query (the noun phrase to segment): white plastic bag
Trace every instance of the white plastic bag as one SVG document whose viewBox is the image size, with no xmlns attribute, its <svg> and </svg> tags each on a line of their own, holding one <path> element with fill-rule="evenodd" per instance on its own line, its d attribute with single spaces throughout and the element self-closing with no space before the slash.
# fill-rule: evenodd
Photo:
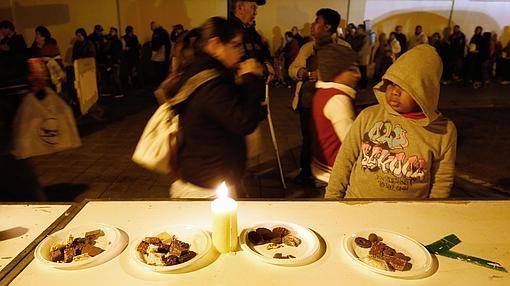
<svg viewBox="0 0 510 286">
<path fill-rule="evenodd" d="M 173 113 L 171 106 L 168 102 L 160 106 L 149 120 L 145 128 L 132 156 L 132 160 L 136 163 L 147 169 L 163 174 L 168 174 L 175 170 L 172 166 L 171 160 L 175 160 L 177 155 L 177 137 L 179 128 L 178 123 L 178 116 Z"/>
<path fill-rule="evenodd" d="M 32 93 L 25 95 L 20 104 L 13 122 L 13 142 L 11 152 L 13 155 L 20 159 L 36 156 L 50 154 L 72 148 L 81 146 L 81 142 L 74 117 L 72 112 L 68 105 L 50 88 L 44 88 L 45 96 L 41 101 Z"/>
</svg>

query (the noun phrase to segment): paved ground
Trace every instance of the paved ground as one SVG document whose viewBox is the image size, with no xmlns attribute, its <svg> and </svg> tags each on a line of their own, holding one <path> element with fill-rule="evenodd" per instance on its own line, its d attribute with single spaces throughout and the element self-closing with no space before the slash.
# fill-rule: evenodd
<svg viewBox="0 0 510 286">
<path fill-rule="evenodd" d="M 52 200 L 59 201 L 80 201 L 85 198 L 168 198 L 169 178 L 152 173 L 137 166 L 130 159 L 136 143 L 148 119 L 157 106 L 149 91 L 131 91 L 125 98 L 100 98 L 99 107 L 88 115 L 78 119 L 83 146 L 76 149 L 31 159 L 39 179 Z M 510 87 L 495 85 L 474 91 L 471 87 L 444 86 L 439 108 L 456 123 L 459 135 L 456 184 L 453 196 L 458 197 L 497 198 L 510 198 L 510 149 L 508 145 L 510 137 Z M 286 191 L 282 189 L 266 122 L 263 126 L 263 134 L 267 134 L 262 154 L 250 162 L 252 166 L 244 181 L 251 197 L 276 198 L 291 198 L 320 196 L 320 190 L 302 187 L 291 180 L 297 173 L 299 164 L 300 138 L 298 115 L 290 109 L 291 89 L 281 88 L 271 88 L 272 112 L 282 159 L 283 167 L 288 187 Z M 357 107 L 363 108 L 376 102 L 370 92 L 362 92 L 357 101 Z"/>
</svg>

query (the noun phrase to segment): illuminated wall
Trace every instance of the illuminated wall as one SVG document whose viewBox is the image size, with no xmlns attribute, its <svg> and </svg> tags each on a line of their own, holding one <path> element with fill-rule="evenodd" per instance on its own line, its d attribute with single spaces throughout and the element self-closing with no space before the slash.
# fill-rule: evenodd
<svg viewBox="0 0 510 286">
<path fill-rule="evenodd" d="M 507 43 L 510 39 L 510 1 L 508 0 L 491 1 L 487 0 L 456 0 L 455 3 L 452 15 L 452 20 L 464 28 L 466 35 L 470 37 L 473 33 L 475 27 L 479 25 L 484 27 L 484 31 L 495 32 L 497 33 L 503 43 Z"/>
<path fill-rule="evenodd" d="M 510 33 L 509 28 L 510 22 L 510 18 L 508 14 L 510 11 L 510 1 L 464 0 L 437 0 L 433 1 L 419 0 L 363 0 L 365 9 L 363 14 L 355 14 L 357 18 L 362 15 L 364 19 L 372 19 L 376 31 L 390 33 L 398 23 L 404 26 L 404 32 L 410 34 L 414 32 L 414 27 L 420 23 L 423 27 L 425 32 L 429 35 L 435 32 L 440 32 L 447 27 L 450 19 L 452 26 L 456 24 L 460 25 L 467 37 L 471 37 L 476 26 L 483 26 L 485 31 L 494 32 L 498 33 L 501 37 L 502 42 L 506 43 L 510 38 Z"/>
<path fill-rule="evenodd" d="M 150 39 L 151 33 L 149 26 L 150 21 L 156 21 L 170 31 L 173 24 L 181 23 L 187 28 L 200 25 L 206 18 L 217 15 L 222 16 L 227 16 L 227 7 L 226 0 L 83 0 L 0 0 L 0 18 L 13 19 L 18 31 L 24 34 L 28 42 L 32 42 L 35 26 L 42 24 L 47 26 L 57 40 L 63 53 L 71 47 L 70 42 L 77 27 L 84 27 L 89 34 L 98 22 L 107 30 L 110 26 L 120 27 L 121 31 L 129 24 L 133 26 L 140 39 L 144 41 Z M 285 0 L 274 1 L 269 0 L 267 4 L 259 8 L 257 19 L 257 28 L 270 43 L 273 51 L 281 45 L 284 33 L 294 25 L 299 27 L 304 35 L 309 34 L 310 23 L 314 20 L 316 9 L 323 7 L 330 7 L 339 11 L 344 18 L 347 13 L 347 0 L 327 0 L 307 1 Z"/>
<path fill-rule="evenodd" d="M 197 26 L 209 17 L 215 15 L 226 16 L 226 0 L 110 0 L 0 0 L 0 19 L 9 19 L 14 21 L 17 31 L 23 34 L 28 44 L 32 43 L 34 36 L 34 28 L 39 25 L 44 25 L 48 27 L 52 34 L 57 40 L 62 54 L 68 64 L 70 60 L 72 44 L 75 30 L 80 27 L 84 27 L 87 33 L 91 33 L 95 24 L 100 24 L 107 30 L 111 27 L 120 27 L 122 34 L 126 25 L 133 25 L 137 34 L 142 42 L 150 39 L 151 33 L 149 25 L 151 21 L 155 21 L 164 26 L 167 30 L 171 30 L 172 25 L 181 23 L 186 27 Z"/>
<path fill-rule="evenodd" d="M 510 0 L 491 0 L 349 0 L 267 0 L 267 4 L 258 8 L 257 29 L 270 42 L 272 52 L 282 44 L 283 34 L 293 26 L 297 26 L 303 35 L 309 35 L 310 23 L 314 20 L 316 9 L 330 7 L 340 12 L 342 19 L 359 24 L 365 19 L 372 19 L 376 31 L 389 33 L 397 23 L 403 25 L 407 33 L 411 34 L 417 24 L 421 24 L 427 34 L 440 31 L 447 26 L 450 18 L 452 23 L 460 25 L 469 38 L 475 26 L 480 25 L 488 31 L 495 31 L 501 36 L 501 40 L 505 43 L 510 39 L 510 16 Z M 119 27 L 122 32 L 127 24 L 134 25 L 135 30 L 142 42 L 150 39 L 149 22 L 154 21 L 159 22 L 169 31 L 174 24 L 181 23 L 187 28 L 197 26 L 209 17 L 216 15 L 226 16 L 227 10 L 226 0 L 0 0 L 0 19 L 9 19 L 13 20 L 19 32 L 23 33 L 29 44 L 33 41 L 34 29 L 38 24 L 46 25 L 57 40 L 64 56 L 70 57 L 69 51 L 76 28 L 83 27 L 90 33 L 96 23 L 102 24 L 106 30 L 111 26 Z"/>
<path fill-rule="evenodd" d="M 437 1 L 405 1 L 395 0 L 391 1 L 377 0 L 366 0 L 365 18 L 372 20 L 374 29 L 377 33 L 384 32 L 388 33 L 394 30 L 395 26 L 398 24 L 402 25 L 405 33 L 409 35 L 413 33 L 416 25 L 422 25 L 424 32 L 430 36 L 433 32 L 440 31 L 448 26 L 448 21 L 451 8 L 452 2 L 443 0 Z"/>
<path fill-rule="evenodd" d="M 149 27 L 150 21 L 156 21 L 170 32 L 173 25 L 180 23 L 187 29 L 198 26 L 208 18 L 212 16 L 222 16 L 226 17 L 227 13 L 227 7 L 226 0 L 129 0 L 119 0 L 120 18 L 120 24 L 123 29 L 127 25 L 135 26 L 135 30 L 139 37 L 144 40 L 150 40 L 151 34 Z"/>
</svg>

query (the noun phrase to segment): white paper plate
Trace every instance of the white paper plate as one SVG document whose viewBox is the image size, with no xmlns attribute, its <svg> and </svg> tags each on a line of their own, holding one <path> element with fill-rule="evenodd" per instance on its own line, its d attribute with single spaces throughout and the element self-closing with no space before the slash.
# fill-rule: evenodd
<svg viewBox="0 0 510 286">
<path fill-rule="evenodd" d="M 319 238 L 309 229 L 293 223 L 277 221 L 269 221 L 267 222 L 263 222 L 243 230 L 240 237 L 241 248 L 254 257 L 268 263 L 279 265 L 296 266 L 308 264 L 314 262 L 318 257 L 320 246 Z M 290 231 L 290 233 L 296 236 L 302 240 L 302 243 L 297 247 L 286 246 L 276 249 L 267 250 L 267 244 L 261 245 L 255 245 L 250 242 L 248 238 L 248 233 L 262 227 L 263 227 L 271 230 L 276 227 L 284 227 Z M 283 256 L 292 255 L 296 258 L 282 259 L 273 258 L 276 253 L 282 253 Z"/>
<path fill-rule="evenodd" d="M 141 237 L 134 240 L 130 247 L 130 256 L 137 264 L 147 269 L 158 272 L 163 272 L 172 271 L 186 267 L 194 263 L 206 254 L 211 249 L 212 243 L 209 233 L 197 227 L 189 225 L 173 225 L 165 227 L 147 233 Z M 190 244 L 190 250 L 198 253 L 195 257 L 183 263 L 170 266 L 160 266 L 150 265 L 146 263 L 142 256 L 137 250 L 139 243 L 146 237 L 155 236 L 163 232 L 166 232 L 171 235 L 175 235 L 179 240 Z"/>
<path fill-rule="evenodd" d="M 90 263 L 101 260 L 108 255 L 114 248 L 116 249 L 119 243 L 121 235 L 119 230 L 117 228 L 107 225 L 97 223 L 99 224 L 92 224 L 82 225 L 71 228 L 58 231 L 48 236 L 36 247 L 34 255 L 39 261 L 48 266 L 63 269 L 75 269 Z M 52 262 L 50 256 L 50 250 L 52 246 L 66 243 L 69 236 L 71 235 L 75 238 L 80 237 L 84 237 L 86 232 L 91 231 L 101 229 L 106 235 L 99 237 L 96 241 L 96 246 L 105 250 L 102 253 L 96 256 L 77 261 L 73 261 L 69 263 L 57 262 Z"/>
<path fill-rule="evenodd" d="M 412 278 L 421 276 L 430 271 L 433 265 L 433 261 L 431 255 L 424 246 L 415 240 L 409 237 L 399 233 L 391 231 L 378 229 L 368 229 L 366 230 L 358 231 L 344 238 L 344 249 L 353 260 L 359 265 L 366 269 L 388 276 L 403 278 Z M 397 251 L 403 253 L 411 258 L 412 268 L 407 271 L 387 271 L 370 265 L 362 261 L 361 258 L 368 256 L 369 249 L 365 249 L 358 246 L 355 242 L 355 238 L 358 237 L 368 238 L 370 233 L 374 233 L 383 238 L 383 242 Z"/>
</svg>

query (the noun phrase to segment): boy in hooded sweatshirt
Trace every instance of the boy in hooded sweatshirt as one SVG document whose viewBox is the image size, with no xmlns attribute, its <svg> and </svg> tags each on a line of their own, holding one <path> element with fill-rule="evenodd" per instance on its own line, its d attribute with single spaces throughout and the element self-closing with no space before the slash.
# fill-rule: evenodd
<svg viewBox="0 0 510 286">
<path fill-rule="evenodd" d="M 441 60 L 432 46 L 426 44 L 415 47 L 404 54 L 388 69 L 380 83 L 373 88 L 379 104 L 365 109 L 354 122 L 350 131 L 343 142 L 335 162 L 325 194 L 325 198 L 445 198 L 449 196 L 454 179 L 454 169 L 457 137 L 455 125 L 437 110 L 440 88 L 440 81 L 442 70 Z"/>
</svg>

